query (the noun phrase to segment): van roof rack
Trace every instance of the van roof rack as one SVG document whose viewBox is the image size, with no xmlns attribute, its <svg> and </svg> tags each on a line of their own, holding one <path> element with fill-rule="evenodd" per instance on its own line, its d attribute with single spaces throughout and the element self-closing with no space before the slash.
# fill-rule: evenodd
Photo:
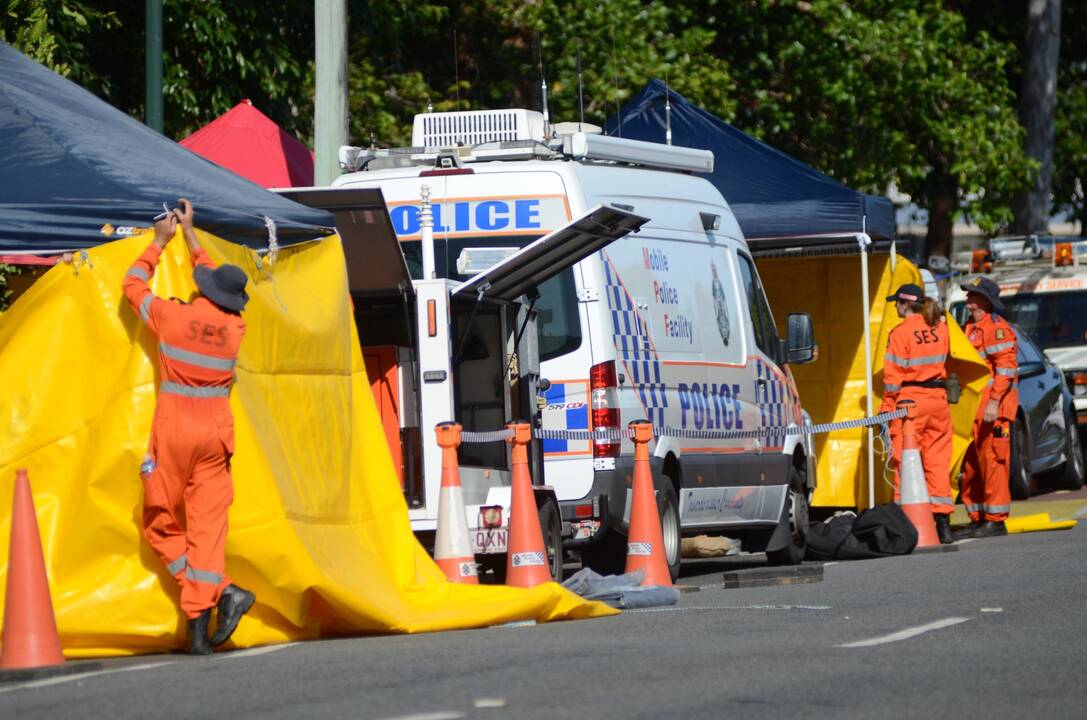
<svg viewBox="0 0 1087 720">
<path fill-rule="evenodd" d="M 411 148 L 367 149 L 342 145 L 338 155 L 341 168 L 346 172 L 416 166 L 436 167 L 441 157 L 454 153 L 461 163 L 522 160 L 566 160 L 615 163 L 693 173 L 711 173 L 715 165 L 712 151 L 605 136 L 590 131 L 556 135 L 556 127 L 544 123 L 542 115 L 528 110 L 518 109 L 501 111 L 488 110 L 419 114 L 415 118 Z"/>
</svg>

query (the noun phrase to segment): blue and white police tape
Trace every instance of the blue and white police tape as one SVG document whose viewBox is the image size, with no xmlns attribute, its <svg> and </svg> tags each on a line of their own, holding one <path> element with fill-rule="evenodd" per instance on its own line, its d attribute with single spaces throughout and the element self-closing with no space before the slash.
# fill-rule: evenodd
<svg viewBox="0 0 1087 720">
<path fill-rule="evenodd" d="M 883 425 L 893 420 L 906 417 L 906 409 L 902 409 L 869 417 L 821 424 L 764 427 L 760 429 L 715 431 L 653 426 L 654 437 L 670 437 L 684 439 L 711 440 L 760 439 L 783 439 L 790 436 L 803 436 Z M 536 439 L 555 440 L 580 440 L 613 441 L 633 438 L 633 431 L 628 428 L 609 430 L 561 430 L 535 429 L 533 434 Z M 513 434 L 509 429 L 483 432 L 461 431 L 461 443 L 486 443 L 506 441 Z"/>
</svg>

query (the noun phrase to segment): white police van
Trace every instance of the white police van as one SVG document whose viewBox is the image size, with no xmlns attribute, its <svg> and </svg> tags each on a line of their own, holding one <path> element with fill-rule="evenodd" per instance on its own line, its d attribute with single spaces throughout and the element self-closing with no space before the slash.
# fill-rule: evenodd
<svg viewBox="0 0 1087 720">
<path fill-rule="evenodd" d="M 639 230 L 596 252 L 540 286 L 534 302 L 544 391 L 542 425 L 545 430 L 621 429 L 634 420 L 647 419 L 663 430 L 650 448 L 669 566 L 678 574 L 681 534 L 724 533 L 742 540 L 745 551 L 766 551 L 773 562 L 799 563 L 804 553 L 808 503 L 815 482 L 812 446 L 803 436 L 766 433 L 769 428 L 799 426 L 805 419 L 788 364 L 812 361 L 815 347 L 807 314 L 790 315 L 787 342 L 781 339 L 743 235 L 725 200 L 710 182 L 694 174 L 712 170 L 713 153 L 580 132 L 575 124 L 547 126 L 541 114 L 525 110 L 425 114 L 415 118 L 412 148 L 389 150 L 340 149 L 340 162 L 347 172 L 332 183 L 337 188 L 381 188 L 414 278 L 422 275 L 420 194 L 427 185 L 433 209 L 436 276 L 463 280 L 598 206 L 622 208 L 649 219 Z M 590 565 L 606 570 L 622 568 L 634 450 L 630 440 L 544 439 L 545 480 L 560 500 L 564 542 Z M 736 439 L 716 439 L 710 431 L 749 431 Z"/>
</svg>

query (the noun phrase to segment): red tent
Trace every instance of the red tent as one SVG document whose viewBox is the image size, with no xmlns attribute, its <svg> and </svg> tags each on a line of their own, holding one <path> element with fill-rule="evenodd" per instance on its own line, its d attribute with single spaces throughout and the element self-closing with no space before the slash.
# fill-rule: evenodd
<svg viewBox="0 0 1087 720">
<path fill-rule="evenodd" d="M 181 146 L 264 187 L 312 186 L 314 178 L 313 154 L 303 143 L 287 133 L 246 99 L 206 126 L 180 141 Z"/>
</svg>

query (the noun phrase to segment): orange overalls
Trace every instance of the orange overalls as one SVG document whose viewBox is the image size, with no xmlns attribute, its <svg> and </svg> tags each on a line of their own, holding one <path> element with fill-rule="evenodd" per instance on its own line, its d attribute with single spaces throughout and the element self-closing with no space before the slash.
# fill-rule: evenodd
<svg viewBox="0 0 1087 720">
<path fill-rule="evenodd" d="M 880 412 L 893 411 L 898 401 L 911 400 L 917 404 L 914 426 L 932 512 L 949 516 L 954 508 L 950 482 L 950 468 L 952 449 L 952 428 L 946 390 L 947 373 L 945 365 L 949 350 L 947 323 L 942 322 L 931 328 L 919 312 L 909 316 L 890 332 L 884 363 L 884 393 Z M 895 501 L 899 500 L 901 447 L 901 419 L 891 423 L 891 433 L 895 471 Z"/>
<path fill-rule="evenodd" d="M 229 403 L 234 366 L 246 326 L 240 315 L 225 312 L 207 299 L 199 296 L 190 304 L 164 300 L 153 295 L 148 285 L 162 251 L 152 244 L 127 271 L 122 288 L 130 304 L 158 337 L 160 386 L 149 446 L 149 460 L 156 465 L 149 474 L 143 474 L 144 495 L 143 536 L 181 586 L 181 609 L 190 620 L 216 604 L 222 590 L 231 582 L 224 572 L 228 509 L 234 496 L 229 463 L 234 450 L 233 419 Z M 192 254 L 193 265 L 215 267 L 202 249 Z"/>
<path fill-rule="evenodd" d="M 961 492 L 962 499 L 971 520 L 1003 521 L 1008 517 L 1011 507 L 1009 480 L 1010 441 L 1011 424 L 1016 416 L 1018 405 L 1017 372 L 1017 338 L 1014 331 L 1004 319 L 989 313 L 981 321 L 968 323 L 965 328 L 966 334 L 972 344 L 989 366 L 993 378 L 982 394 L 974 424 L 973 440 L 964 458 Z M 982 420 L 989 399 L 999 399 L 998 419 L 992 423 L 986 423 Z"/>
</svg>

